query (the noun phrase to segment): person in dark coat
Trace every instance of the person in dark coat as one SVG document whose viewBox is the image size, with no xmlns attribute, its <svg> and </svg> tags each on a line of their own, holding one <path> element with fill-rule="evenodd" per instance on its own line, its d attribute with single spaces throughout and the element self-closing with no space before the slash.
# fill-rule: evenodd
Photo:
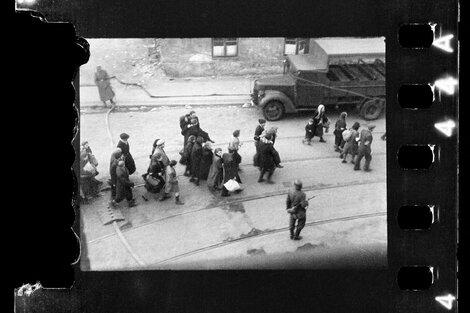
<svg viewBox="0 0 470 313">
<path fill-rule="evenodd" d="M 355 162 L 354 170 L 360 170 L 360 164 L 363 157 L 365 158 L 364 171 L 370 171 L 370 163 L 372 159 L 371 152 L 371 146 L 373 139 L 372 132 L 375 127 L 376 126 L 372 125 L 367 127 L 369 128 L 361 131 L 360 136 L 357 156 Z"/>
<path fill-rule="evenodd" d="M 346 122 L 347 113 L 343 111 L 340 115 L 339 119 L 337 121 L 336 120 L 334 133 L 335 137 L 335 143 L 334 147 L 336 152 L 341 152 L 341 149 L 344 145 L 345 144 L 343 140 L 342 135 L 343 131 L 346 130 L 347 123 Z"/>
<path fill-rule="evenodd" d="M 198 119 L 194 118 L 191 121 L 191 126 L 186 133 L 186 134 L 188 137 L 192 135 L 193 135 L 197 138 L 198 137 L 202 137 L 204 141 L 204 142 L 209 141 L 212 143 L 214 143 L 214 141 L 210 138 L 208 133 L 201 129 L 199 123 Z"/>
<path fill-rule="evenodd" d="M 97 69 L 95 73 L 94 80 L 98 88 L 100 99 L 104 104 L 104 107 L 107 107 L 106 101 L 110 101 L 111 105 L 112 105 L 116 104 L 114 100 L 115 94 L 111 86 L 110 81 L 111 77 L 109 77 L 107 72 L 100 67 L 102 66 L 97 66 Z"/>
<path fill-rule="evenodd" d="M 216 148 L 213 154 L 213 158 L 210 169 L 208 174 L 207 183 L 208 188 L 213 192 L 222 188 L 223 173 L 222 166 L 222 149 L 220 148 Z"/>
<path fill-rule="evenodd" d="M 192 135 L 188 137 L 188 141 L 185 146 L 182 157 L 182 160 L 186 166 L 185 173 L 184 171 L 184 176 L 188 176 L 187 177 L 191 176 L 191 155 L 193 146 L 196 140 L 196 136 Z"/>
<path fill-rule="evenodd" d="M 271 142 L 271 136 L 272 135 L 268 134 L 265 136 L 266 142 L 260 142 L 259 149 L 258 163 L 260 168 L 260 174 L 258 182 L 264 182 L 264 175 L 268 172 L 267 182 L 271 184 L 275 183 L 271 179 L 279 160 L 277 159 L 277 155 Z"/>
<path fill-rule="evenodd" d="M 286 203 L 286 210 L 290 215 L 289 219 L 289 223 L 290 239 L 295 240 L 299 240 L 302 238 L 300 235 L 301 230 L 304 228 L 306 220 L 306 209 L 308 206 L 308 202 L 306 199 L 306 194 L 302 190 L 302 183 L 299 179 L 294 182 L 294 190 L 290 190 L 288 193 Z"/>
<path fill-rule="evenodd" d="M 283 168 L 283 166 L 279 163 L 281 162 L 279 153 L 278 152 L 274 147 L 275 142 L 278 134 L 277 135 L 278 128 L 276 127 L 271 127 L 269 130 L 265 130 L 260 137 L 260 141 L 263 143 L 271 143 L 273 146 L 274 151 L 275 155 L 276 165 L 277 168 Z M 269 138 L 271 139 L 267 139 L 267 135 Z"/>
<path fill-rule="evenodd" d="M 313 117 L 315 132 L 314 131 L 314 136 L 320 137 L 320 142 L 326 142 L 323 138 L 323 128 L 325 128 L 325 132 L 328 132 L 329 121 L 325 114 L 325 106 L 321 104 L 315 109 Z"/>
<path fill-rule="evenodd" d="M 348 130 L 351 132 L 350 136 L 346 141 L 343 150 L 340 155 L 341 158 L 343 158 L 342 163 L 347 163 L 346 159 L 348 154 L 351 154 L 352 158 L 351 163 L 355 164 L 354 160 L 357 153 L 358 146 L 359 134 L 358 130 L 360 126 L 359 122 L 355 122 L 351 128 Z"/>
<path fill-rule="evenodd" d="M 164 186 L 165 182 L 164 175 L 164 166 L 162 161 L 163 159 L 162 154 L 159 152 L 152 154 L 152 160 L 147 172 L 144 178 L 145 184 L 144 186 L 147 191 L 146 195 L 142 195 L 142 198 L 146 201 L 148 201 L 148 196 L 151 194 L 155 194 L 159 193 Z"/>
<path fill-rule="evenodd" d="M 310 118 L 305 128 L 305 136 L 302 142 L 305 144 L 311 145 L 311 141 L 314 135 L 314 132 L 315 128 L 313 122 L 313 118 Z"/>
<path fill-rule="evenodd" d="M 239 138 L 240 134 L 240 130 L 236 130 L 233 132 L 233 136 L 232 138 L 229 142 L 228 149 L 229 153 L 233 153 L 236 160 L 238 164 L 240 164 L 242 159 L 238 151 L 243 144 L 243 143 L 240 142 Z M 239 170 L 241 170 L 240 168 L 239 166 Z"/>
<path fill-rule="evenodd" d="M 129 180 L 129 173 L 125 165 L 125 161 L 120 160 L 116 169 L 117 184 L 116 185 L 116 197 L 111 203 L 113 207 L 114 207 L 123 200 L 126 199 L 128 203 L 128 207 L 132 207 L 136 205 L 133 196 L 132 191 L 132 187 L 134 187 L 134 183 Z"/>
<path fill-rule="evenodd" d="M 156 144 L 153 154 L 151 158 L 151 162 L 156 162 L 156 154 L 159 153 L 161 154 L 163 165 L 164 167 L 168 166 L 170 161 L 164 149 L 165 147 L 165 142 L 163 139 L 159 139 Z"/>
<path fill-rule="evenodd" d="M 128 141 L 129 135 L 123 132 L 120 136 L 120 140 L 117 145 L 117 148 L 120 148 L 122 152 L 124 159 L 126 167 L 129 173 L 129 175 L 131 175 L 136 171 L 136 167 L 135 162 L 130 152 L 130 147 Z"/>
<path fill-rule="evenodd" d="M 108 182 L 111 188 L 111 202 L 116 196 L 116 189 L 117 179 L 116 172 L 117 166 L 119 161 L 123 160 L 122 154 L 122 150 L 120 148 L 116 148 L 113 152 L 110 159 L 110 165 L 109 169 L 110 179 Z"/>
<path fill-rule="evenodd" d="M 230 180 L 235 179 L 240 185 L 242 182 L 238 173 L 238 166 L 237 161 L 233 154 L 234 153 L 224 153 L 222 155 L 223 177 L 223 182 L 224 184 Z M 230 195 L 228 190 L 223 185 L 222 187 L 222 191 L 221 196 L 225 197 Z"/>
<path fill-rule="evenodd" d="M 195 142 L 192 148 L 191 155 L 191 177 L 190 182 L 194 182 L 197 186 L 199 185 L 199 181 L 201 165 L 202 155 L 202 150 L 203 138 L 201 137 L 197 137 Z"/>
<path fill-rule="evenodd" d="M 209 142 L 207 142 L 203 144 L 202 151 L 202 155 L 199 174 L 199 180 L 207 180 L 210 169 L 212 164 L 213 156 L 213 152 L 211 146 Z"/>
<path fill-rule="evenodd" d="M 184 138 L 184 142 L 183 149 L 186 145 L 189 135 L 187 134 L 189 129 L 194 125 L 191 124 L 191 120 L 193 119 L 197 120 L 197 121 L 199 125 L 199 121 L 195 111 L 190 111 L 189 114 L 186 114 L 180 117 L 180 124 L 181 134 L 182 134 Z"/>
<path fill-rule="evenodd" d="M 257 147 L 260 141 L 260 137 L 262 133 L 263 133 L 265 129 L 266 121 L 265 119 L 260 119 L 258 120 L 259 124 L 256 128 L 254 134 L 254 141 L 255 147 Z"/>
</svg>

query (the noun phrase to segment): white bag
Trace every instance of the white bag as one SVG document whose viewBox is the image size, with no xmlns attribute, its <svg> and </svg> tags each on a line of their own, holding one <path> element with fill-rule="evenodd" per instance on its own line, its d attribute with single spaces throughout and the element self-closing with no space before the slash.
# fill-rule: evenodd
<svg viewBox="0 0 470 313">
<path fill-rule="evenodd" d="M 83 170 L 90 173 L 94 175 L 96 172 L 96 168 L 89 162 L 87 162 L 83 168 Z"/>
<path fill-rule="evenodd" d="M 352 131 L 350 130 L 344 130 L 342 133 L 343 140 L 345 141 L 345 142 L 349 140 L 352 134 Z"/>
<path fill-rule="evenodd" d="M 240 189 L 240 186 L 238 182 L 234 179 L 229 179 L 224 185 L 225 188 L 230 192 L 232 192 Z"/>
</svg>

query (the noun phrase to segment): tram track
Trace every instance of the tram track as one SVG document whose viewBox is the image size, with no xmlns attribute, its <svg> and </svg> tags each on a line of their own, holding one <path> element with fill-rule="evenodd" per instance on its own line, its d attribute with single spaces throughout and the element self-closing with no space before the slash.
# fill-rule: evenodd
<svg viewBox="0 0 470 313">
<path fill-rule="evenodd" d="M 289 227 L 281 227 L 283 228 L 270 229 L 254 234 L 232 239 L 229 239 L 225 241 L 210 245 L 190 251 L 166 259 L 152 264 L 153 265 L 158 265 L 167 263 L 182 259 L 183 258 L 197 254 L 205 252 L 229 245 L 259 237 L 273 235 L 278 233 L 285 232 L 289 231 Z M 382 216 L 386 216 L 387 212 L 377 212 L 373 213 L 370 213 L 358 215 L 336 218 L 314 221 L 306 223 L 304 227 L 309 227 L 327 224 L 337 222 L 341 222 Z"/>
<path fill-rule="evenodd" d="M 220 209 L 227 206 L 253 201 L 261 200 L 267 198 L 287 195 L 288 189 L 280 191 L 275 191 L 243 197 L 236 199 L 226 199 L 216 205 L 212 205 L 171 215 L 156 219 L 126 229 L 120 232 L 127 233 L 132 232 L 143 227 L 146 227 L 156 223 L 183 216 L 209 210 Z M 342 188 L 350 186 L 350 183 L 345 183 L 343 184 L 338 184 L 326 186 L 318 186 L 312 185 L 303 187 L 303 191 L 307 192 L 324 190 L 338 188 Z M 118 235 L 113 233 L 106 235 L 88 241 L 87 244 L 93 244 L 106 239 Z M 383 183 L 384 179 L 373 180 L 356 183 L 355 186 L 370 185 L 370 184 Z"/>
<path fill-rule="evenodd" d="M 141 266 L 147 266 L 134 250 L 124 235 L 124 233 L 135 231 L 141 228 L 166 220 L 203 211 L 216 209 L 225 206 L 233 204 L 259 200 L 265 198 L 286 195 L 288 190 L 280 191 L 270 192 L 227 201 L 210 206 L 164 217 L 147 222 L 123 231 L 118 226 L 116 222 L 113 222 L 114 233 L 97 238 L 87 242 L 88 245 L 97 243 L 111 237 L 117 236 L 123 245 L 135 261 Z M 162 264 L 178 260 L 182 258 L 214 249 L 238 242 L 242 240 L 247 240 L 255 237 L 271 235 L 288 230 L 287 227 L 264 231 L 260 233 L 227 240 L 222 242 L 197 249 L 160 261 L 153 265 Z M 380 212 L 323 220 L 306 223 L 305 227 L 343 221 L 386 215 L 386 212 Z M 337 153 L 333 156 L 309 158 L 300 158 L 288 160 L 283 160 L 283 163 L 291 163 L 316 160 L 338 158 Z M 313 191 L 350 186 L 350 184 L 339 184 L 330 186 L 305 186 L 304 191 Z M 112 147 L 114 148 L 114 142 L 109 121 L 110 114 L 116 107 L 112 107 L 107 112 L 105 116 L 105 121 L 108 135 Z M 301 140 L 304 136 L 289 136 L 287 137 L 279 137 L 278 140 L 282 141 L 291 139 Z M 385 182 L 385 179 L 356 183 L 356 185 L 362 185 Z M 253 143 L 255 140 L 245 140 L 241 143 Z M 227 145 L 228 143 L 214 144 L 215 147 L 220 146 Z M 169 150 L 168 153 L 176 153 L 180 150 Z M 248 164 L 243 164 L 243 167 L 254 166 L 250 163 Z M 385 155 L 385 153 L 378 153 L 375 155 Z M 140 184 L 135 187 L 141 187 L 145 184 Z M 379 134 L 384 132 L 375 132 Z"/>
</svg>

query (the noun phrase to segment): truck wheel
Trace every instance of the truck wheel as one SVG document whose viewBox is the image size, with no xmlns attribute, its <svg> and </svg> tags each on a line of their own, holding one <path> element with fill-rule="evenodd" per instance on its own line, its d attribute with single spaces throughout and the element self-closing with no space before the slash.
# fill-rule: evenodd
<svg viewBox="0 0 470 313">
<path fill-rule="evenodd" d="M 269 121 L 274 121 L 278 120 L 283 116 L 284 112 L 284 108 L 282 103 L 278 101 L 270 101 L 264 106 L 263 111 L 264 117 Z"/>
<path fill-rule="evenodd" d="M 373 120 L 377 119 L 380 115 L 382 111 L 383 107 L 383 101 L 379 100 L 367 100 L 363 105 L 360 112 L 361 117 L 365 119 L 366 120 Z"/>
</svg>

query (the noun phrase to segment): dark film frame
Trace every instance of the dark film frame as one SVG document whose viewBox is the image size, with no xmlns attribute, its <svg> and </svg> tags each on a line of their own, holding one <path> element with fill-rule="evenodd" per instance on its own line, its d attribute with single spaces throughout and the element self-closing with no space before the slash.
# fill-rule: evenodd
<svg viewBox="0 0 470 313">
<path fill-rule="evenodd" d="M 293 2 L 284 0 L 239 3 L 231 1 L 210 1 L 190 2 L 178 0 L 169 2 L 120 0 L 116 1 L 65 1 L 59 12 L 54 11 L 45 0 L 37 9 L 50 21 L 65 20 L 74 24 L 77 35 L 87 38 L 204 37 L 233 36 L 237 37 L 302 36 L 328 37 L 339 36 L 386 36 L 387 96 L 387 163 L 388 269 L 340 269 L 297 271 L 213 271 L 207 272 L 185 271 L 81 272 L 78 264 L 74 265 L 74 274 L 68 270 L 69 259 L 62 257 L 62 267 L 31 270 L 20 277 L 26 282 L 39 279 L 45 287 L 68 287 L 75 278 L 74 287 L 69 291 L 50 290 L 49 301 L 69 304 L 72 311 L 169 311 L 253 311 L 253 308 L 272 311 L 289 311 L 293 310 L 331 312 L 349 311 L 408 312 L 410 308 L 417 312 L 437 312 L 443 309 L 434 297 L 450 294 L 457 296 L 456 263 L 457 241 L 457 134 L 446 138 L 433 125 L 444 117 L 458 122 L 457 95 L 437 97 L 430 108 L 422 110 L 406 110 L 400 107 L 397 97 L 400 86 L 406 83 L 433 82 L 446 74 L 457 77 L 457 53 L 447 53 L 434 47 L 419 50 L 400 47 L 398 40 L 399 26 L 408 23 L 437 23 L 436 32 L 440 30 L 457 35 L 457 1 L 419 1 L 403 0 L 398 2 L 363 0 L 352 1 L 326 0 Z M 396 219 L 400 206 L 433 204 L 439 209 L 439 220 L 428 230 L 418 232 L 401 230 Z M 434 144 L 440 153 L 429 170 L 405 170 L 399 167 L 396 154 L 402 144 Z M 433 285 L 426 291 L 408 291 L 399 289 L 396 277 L 402 266 L 432 266 L 435 274 Z M 69 207 L 73 178 L 58 196 L 60 200 L 51 204 L 53 212 L 70 210 L 61 215 L 34 216 L 40 221 L 51 218 L 62 227 L 62 231 L 56 231 L 43 238 L 68 236 L 73 208 Z M 64 250 L 48 249 L 44 264 L 65 252 L 73 256 L 74 247 Z M 60 127 L 76 127 L 77 112 L 68 108 L 60 112 L 70 117 L 72 122 Z M 74 226 L 75 232 L 79 234 L 79 217 L 77 213 Z M 80 141 L 78 133 L 73 142 L 76 152 Z M 40 114 L 43 123 L 55 120 Z M 60 95 L 70 95 L 70 91 L 63 91 Z M 70 240 L 63 239 L 63 243 L 70 244 Z M 63 135 L 70 142 L 70 135 Z M 78 87 L 78 75 L 74 81 Z M 65 76 L 64 85 L 69 82 Z"/>
</svg>

